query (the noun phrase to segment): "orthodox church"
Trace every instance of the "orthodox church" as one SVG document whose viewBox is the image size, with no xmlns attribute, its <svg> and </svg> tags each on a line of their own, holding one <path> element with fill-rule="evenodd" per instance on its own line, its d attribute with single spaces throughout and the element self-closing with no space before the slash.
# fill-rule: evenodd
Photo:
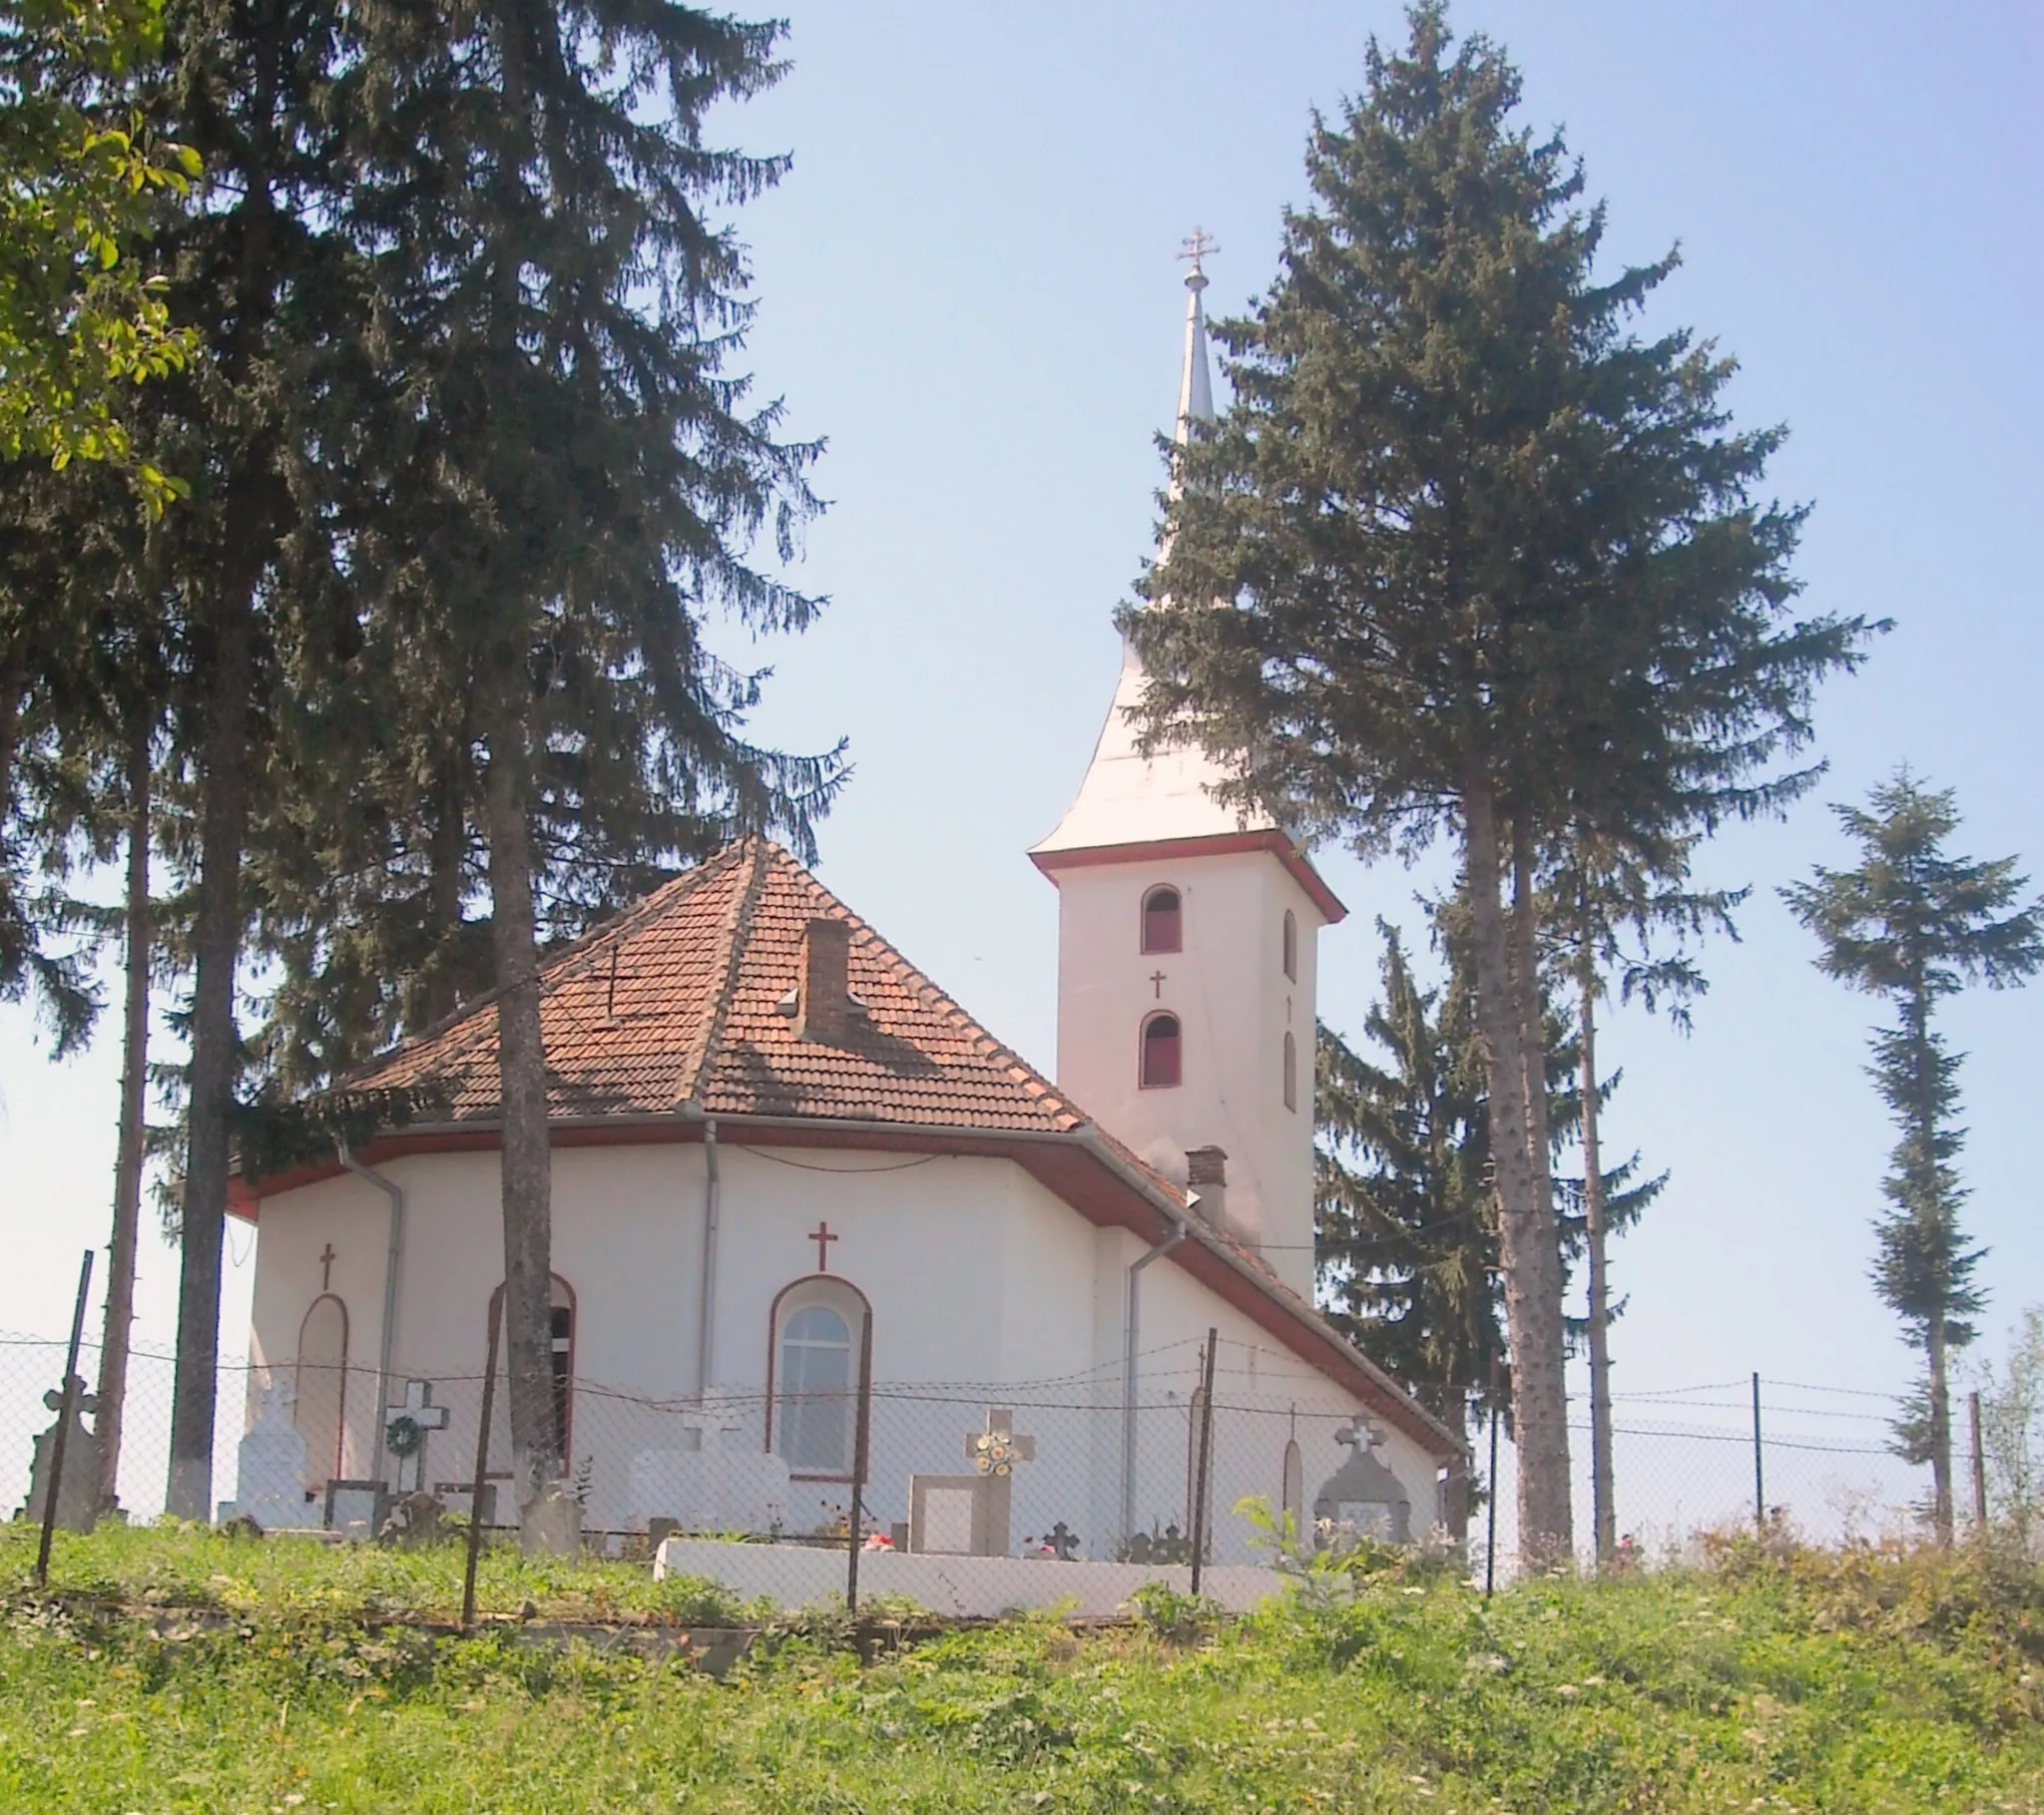
<svg viewBox="0 0 2044 1815">
<path fill-rule="evenodd" d="M 544 964 L 542 1021 L 550 1070 L 556 1416 L 589 1527 L 822 1531 L 856 1480 L 863 1516 L 903 1549 L 1001 1555 L 1056 1529 L 1060 1555 L 1138 1556 L 1194 1522 L 1192 1454 L 1206 1422 L 1212 1556 L 1246 1561 L 1254 1533 L 1228 1509 L 1255 1494 L 1301 1522 L 1340 1520 L 1402 1542 L 1459 1519 L 1463 1442 L 1342 1339 L 1313 1307 L 1313 1049 L 1317 939 L 1345 910 L 1282 826 L 1218 805 L 1201 751 L 1142 754 L 1127 715 L 1146 679 L 1126 649 L 1112 708 L 1071 808 L 1028 856 L 1059 893 L 1056 1076 L 1040 1075 L 780 848 L 758 838 L 732 845 Z M 251 1350 L 307 1444 L 307 1523 L 338 1523 L 350 1496 L 423 1487 L 458 1501 L 478 1450 L 482 1377 L 501 1274 L 496 1010 L 486 999 L 378 1060 L 351 1084 L 429 1093 L 438 1110 L 331 1163 L 239 1185 L 235 1210 L 258 1226 Z M 1213 410 L 1197 256 L 1189 285 L 1178 433 Z M 483 1472 L 509 1469 L 500 1390 Z"/>
</svg>

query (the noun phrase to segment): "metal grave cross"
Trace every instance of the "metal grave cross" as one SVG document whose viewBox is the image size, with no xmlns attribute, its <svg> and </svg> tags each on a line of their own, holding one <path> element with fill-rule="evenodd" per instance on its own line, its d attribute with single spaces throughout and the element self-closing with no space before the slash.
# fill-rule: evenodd
<svg viewBox="0 0 2044 1815">
<path fill-rule="evenodd" d="M 402 1401 L 386 1407 L 385 1446 L 397 1463 L 397 1491 L 402 1494 L 417 1492 L 426 1476 L 424 1467 L 428 1433 L 446 1428 L 449 1418 L 448 1407 L 433 1404 L 430 1382 L 414 1379 L 407 1381 Z"/>
</svg>

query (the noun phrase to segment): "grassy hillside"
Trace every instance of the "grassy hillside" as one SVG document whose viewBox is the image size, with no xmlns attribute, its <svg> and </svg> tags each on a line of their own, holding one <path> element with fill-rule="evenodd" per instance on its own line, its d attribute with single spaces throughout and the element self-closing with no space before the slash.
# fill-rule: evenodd
<svg viewBox="0 0 2044 1815">
<path fill-rule="evenodd" d="M 1970 1559 L 1763 1554 L 1736 1546 L 1714 1569 L 1612 1584 L 1552 1584 L 1482 1600 L 1457 1584 L 1382 1574 L 1335 1607 L 1293 1607 L 1213 1629 L 1167 1604 L 1143 1627 L 1076 1635 L 1047 1620 L 950 1635 L 863 1666 L 830 1631 L 771 1634 L 725 1683 L 680 1665 L 520 1643 L 513 1626 L 465 1641 L 380 1622 L 386 1613 L 443 1611 L 459 1559 L 326 1552 L 292 1541 L 236 1544 L 201 1534 L 114 1534 L 61 1549 L 55 1579 L 97 1591 L 37 1598 L 23 1586 L 32 1551 L 17 1529 L 0 1546 L 0 1809 L 122 1811 L 875 1811 L 1089 1810 L 1625 1811 L 2044 1811 L 2044 1583 Z M 620 1566 L 533 1572 L 503 1557 L 491 1561 L 489 1599 L 546 1613 L 698 1618 L 701 1598 Z"/>
</svg>

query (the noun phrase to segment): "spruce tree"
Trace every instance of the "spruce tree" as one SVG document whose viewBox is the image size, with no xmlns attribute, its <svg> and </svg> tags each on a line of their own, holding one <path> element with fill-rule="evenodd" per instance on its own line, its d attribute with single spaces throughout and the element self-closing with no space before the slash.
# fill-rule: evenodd
<svg viewBox="0 0 2044 1815">
<path fill-rule="evenodd" d="M 376 597 L 362 660 L 408 678 L 401 711 L 380 728 L 381 762 L 433 784 L 426 867 L 458 914 L 456 874 L 473 848 L 486 890 L 498 1027 L 508 1395 L 516 1495 L 524 1507 L 560 1469 L 547 1346 L 551 1240 L 548 1084 L 537 979 L 539 941 L 563 918 L 602 912 L 719 832 L 777 824 L 802 846 L 839 773 L 836 760 L 782 758 L 740 735 L 759 678 L 730 671 L 704 647 L 705 615 L 727 608 L 753 631 L 801 629 L 818 603 L 770 578 L 750 556 L 763 530 L 786 560 L 799 522 L 816 508 L 804 477 L 817 449 L 780 439 L 778 406 L 750 406 L 746 381 L 728 371 L 751 311 L 743 250 L 716 218 L 777 181 L 785 164 L 707 146 L 706 114 L 774 81 L 777 25 L 749 25 L 679 6 L 488 0 L 441 9 L 363 6 L 342 105 L 355 179 L 344 222 L 374 280 L 383 401 L 363 440 L 383 468 L 383 505 L 362 521 L 350 560 Z M 422 815 L 398 809 L 388 823 L 418 828 Z"/>
<path fill-rule="evenodd" d="M 202 159 L 204 174 L 190 209 L 158 229 L 174 321 L 194 329 L 201 349 L 189 369 L 147 389 L 143 449 L 158 467 L 188 480 L 193 494 L 150 530 L 146 572 L 166 603 L 172 658 L 166 788 L 189 815 L 190 835 L 166 852 L 193 892 L 185 1142 L 179 1174 L 180 1293 L 168 1511 L 193 1520 L 210 1514 L 224 1227 L 243 1045 L 235 1008 L 250 907 L 243 877 L 251 824 L 266 810 L 278 739 L 292 734 L 300 690 L 315 683 L 352 616 L 346 592 L 326 583 L 336 563 L 328 522 L 314 509 L 306 469 L 324 453 L 309 436 L 320 404 L 318 348 L 363 335 L 368 323 L 335 221 L 341 197 L 332 84 L 346 9 L 335 0 L 292 0 L 253 7 L 234 0 L 168 0 L 165 68 L 152 99 L 158 118 Z"/>
<path fill-rule="evenodd" d="M 1363 1057 L 1323 1023 L 1318 1030 L 1316 1095 L 1316 1249 L 1322 1298 L 1335 1325 L 1446 1423 L 1461 1430 L 1471 1415 L 1487 1414 L 1495 1386 L 1507 1378 L 1494 1201 L 1490 1186 L 1485 1090 L 1466 978 L 1457 973 L 1444 989 L 1425 990 L 1415 981 L 1397 929 L 1380 920 L 1382 998 L 1371 1007 L 1364 1030 L 1382 1062 Z"/>
<path fill-rule="evenodd" d="M 1125 615 L 1152 679 L 1144 707 L 1151 741 L 1199 741 L 1235 770 L 1231 799 L 1262 803 L 1302 834 L 1340 837 L 1370 856 L 1448 833 L 1459 845 L 1467 897 L 1514 1374 L 1521 1548 L 1530 1565 L 1558 1561 L 1571 1547 L 1564 1318 L 1541 1033 L 1540 868 L 1584 800 L 1690 805 L 1758 775 L 1803 736 L 1814 681 L 1852 659 L 1866 628 L 1853 621 L 1783 622 L 1800 513 L 1752 502 L 1778 435 L 1730 433 L 1720 400 L 1731 366 L 1681 333 L 1643 342 L 1626 325 L 1675 260 L 1596 276 L 1603 223 L 1562 143 L 1514 127 L 1518 74 L 1483 38 L 1453 46 L 1439 5 L 1417 6 L 1404 55 L 1370 49 L 1365 94 L 1313 129 L 1306 161 L 1313 206 L 1286 216 L 1279 276 L 1247 319 L 1219 323 L 1235 403 L 1188 451 L 1145 597 L 1220 604 Z M 1615 804 L 1599 836 L 1629 835 Z M 1613 773 L 1627 785 L 1589 787 L 1591 773 Z"/>
<path fill-rule="evenodd" d="M 1811 880 L 1783 890 L 1794 914 L 1819 940 L 1822 972 L 1889 1003 L 1895 1021 L 1872 1032 L 1870 1074 L 1900 1133 L 1882 1188 L 1889 1207 L 1877 1218 L 1873 1283 L 1925 1360 L 1916 1404 L 1897 1428 L 1900 1452 L 1932 1470 L 1931 1518 L 1939 1543 L 1949 1544 L 1954 1533 L 1948 1359 L 1978 1334 L 1972 1319 L 1986 1302 L 1973 1277 L 1984 1250 L 1970 1246 L 1957 1217 L 1967 1194 L 1956 1167 L 1964 1133 L 1955 1126 L 1961 1056 L 1951 1052 L 1933 1021 L 1939 1004 L 1973 981 L 1997 989 L 2018 986 L 2044 966 L 2044 900 L 2016 907 L 2028 884 L 2011 857 L 1981 862 L 1949 855 L 1944 847 L 1960 823 L 1953 792 L 1927 790 L 1904 768 L 1872 791 L 1867 808 L 1835 805 L 1837 820 L 1859 847 L 1860 862 L 1850 870 L 1815 869 Z"/>
</svg>

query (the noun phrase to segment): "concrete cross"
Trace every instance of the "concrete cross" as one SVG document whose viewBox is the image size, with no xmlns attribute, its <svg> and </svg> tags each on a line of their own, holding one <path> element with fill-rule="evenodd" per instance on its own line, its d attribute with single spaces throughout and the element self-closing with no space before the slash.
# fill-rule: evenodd
<svg viewBox="0 0 2044 1815">
<path fill-rule="evenodd" d="M 712 1399 L 700 1407 L 685 1409 L 678 1415 L 682 1428 L 698 1432 L 701 1453 L 714 1454 L 723 1452 L 723 1436 L 744 1430 L 745 1420 L 736 1407 Z"/>
<path fill-rule="evenodd" d="M 963 1453 L 982 1480 L 985 1543 L 983 1554 L 1008 1556 L 1014 1465 L 1035 1460 L 1034 1436 L 1014 1434 L 1012 1412 L 1002 1408 L 989 1408 L 981 1431 L 966 1434 Z"/>
<path fill-rule="evenodd" d="M 1002 1479 L 1011 1474 L 1013 1465 L 1018 1462 L 1033 1462 L 1035 1453 L 1033 1436 L 1015 1434 L 1012 1429 L 1012 1413 L 1005 1409 L 988 1409 L 983 1431 L 968 1434 L 965 1440 L 965 1455 L 981 1475 Z"/>
<path fill-rule="evenodd" d="M 430 1382 L 415 1379 L 407 1381 L 402 1401 L 386 1407 L 387 1420 L 385 1442 L 397 1462 L 397 1488 L 400 1493 L 416 1492 L 426 1477 L 424 1468 L 428 1433 L 447 1427 L 449 1416 L 448 1408 L 432 1403 Z"/>
<path fill-rule="evenodd" d="M 1352 1448 L 1358 1456 L 1367 1454 L 1384 1443 L 1384 1433 L 1365 1414 L 1357 1413 L 1348 1423 L 1334 1433 L 1334 1441 L 1343 1446 Z"/>
</svg>

